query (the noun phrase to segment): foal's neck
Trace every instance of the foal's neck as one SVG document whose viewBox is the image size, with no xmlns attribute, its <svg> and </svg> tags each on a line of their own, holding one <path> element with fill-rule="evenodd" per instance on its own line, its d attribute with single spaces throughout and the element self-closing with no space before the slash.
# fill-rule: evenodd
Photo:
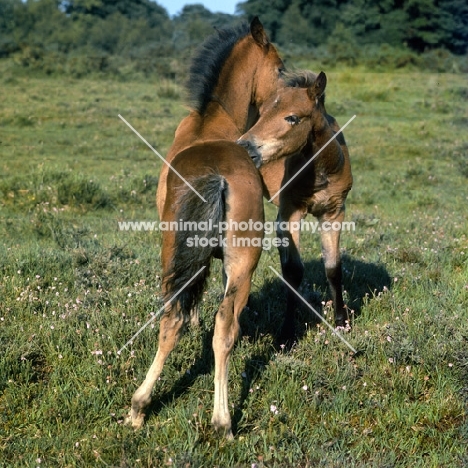
<svg viewBox="0 0 468 468">
<path fill-rule="evenodd" d="M 320 149 L 322 147 L 333 137 L 335 133 L 329 124 L 324 114 L 325 113 L 320 113 L 320 117 L 317 119 L 317 123 L 313 127 L 311 134 L 314 144 L 314 148 Z"/>
<path fill-rule="evenodd" d="M 323 114 L 312 130 L 310 135 L 311 139 L 309 149 L 311 157 L 315 156 L 320 150 L 320 153 L 317 157 L 317 161 L 321 163 L 321 165 L 325 166 L 327 171 L 334 171 L 339 166 L 343 165 L 343 153 L 341 147 L 336 138 L 330 141 L 335 135 L 336 132 L 333 130 L 324 114 Z"/>
<path fill-rule="evenodd" d="M 256 82 L 256 67 L 251 65 L 258 62 L 256 46 L 252 46 L 249 42 L 249 38 L 247 36 L 237 44 L 233 49 L 231 54 L 225 62 L 220 74 L 217 86 L 215 87 L 210 104 L 213 114 L 206 113 L 206 119 L 213 120 L 220 117 L 224 113 L 224 118 L 228 117 L 239 134 L 239 136 L 249 129 L 258 117 L 258 109 L 254 103 L 255 95 L 255 87 L 262 84 Z"/>
</svg>

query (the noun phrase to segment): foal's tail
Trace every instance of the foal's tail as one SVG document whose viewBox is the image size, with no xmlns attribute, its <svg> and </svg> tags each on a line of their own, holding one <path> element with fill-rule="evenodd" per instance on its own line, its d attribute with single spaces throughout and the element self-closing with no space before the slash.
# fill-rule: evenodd
<svg viewBox="0 0 468 468">
<path fill-rule="evenodd" d="M 228 184 L 224 177 L 218 174 L 210 174 L 191 180 L 191 184 L 195 190 L 205 198 L 205 203 L 193 190 L 189 189 L 180 197 L 176 218 L 180 229 L 176 233 L 171 267 L 166 276 L 166 302 L 183 288 L 182 292 L 177 296 L 183 314 L 187 316 L 200 299 L 204 289 L 209 274 L 211 258 L 222 251 L 222 236 L 218 232 L 219 223 L 225 219 L 226 203 Z M 203 267 L 205 267 L 191 282 L 190 280 Z"/>
</svg>

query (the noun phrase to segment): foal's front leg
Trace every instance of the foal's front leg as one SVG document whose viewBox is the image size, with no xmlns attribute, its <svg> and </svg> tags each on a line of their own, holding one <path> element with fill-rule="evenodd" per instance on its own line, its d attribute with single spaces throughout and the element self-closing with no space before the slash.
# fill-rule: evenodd
<svg viewBox="0 0 468 468">
<path fill-rule="evenodd" d="M 281 240 L 281 244 L 278 248 L 283 276 L 287 283 L 297 291 L 302 281 L 304 272 L 304 267 L 300 255 L 300 229 L 293 229 L 290 227 L 299 227 L 304 213 L 300 210 L 282 205 L 280 208 L 277 219 L 278 225 L 277 235 Z M 287 304 L 285 316 L 279 339 L 282 341 L 293 341 L 295 334 L 295 311 L 298 301 L 295 293 L 287 286 Z M 281 229 L 282 223 L 288 223 L 288 229 Z"/>
<path fill-rule="evenodd" d="M 325 267 L 326 276 L 328 281 L 333 302 L 335 314 L 335 325 L 345 327 L 349 321 L 348 313 L 343 300 L 342 289 L 342 270 L 339 246 L 341 230 L 341 225 L 344 219 L 344 208 L 336 215 L 331 216 L 327 214 L 323 216 L 319 219 L 320 223 L 320 228 L 322 248 L 322 254 Z M 339 225 L 334 223 L 339 223 L 340 229 L 335 229 Z"/>
<path fill-rule="evenodd" d="M 165 361 L 179 340 L 183 326 L 185 321 L 182 314 L 177 313 L 178 308 L 178 304 L 169 309 L 162 318 L 160 324 L 158 351 L 144 381 L 135 392 L 132 398 L 130 412 L 125 421 L 126 424 L 131 424 L 134 429 L 139 429 L 143 425 L 145 416 L 144 410 L 151 402 L 151 393 L 155 383 L 161 374 Z"/>
</svg>

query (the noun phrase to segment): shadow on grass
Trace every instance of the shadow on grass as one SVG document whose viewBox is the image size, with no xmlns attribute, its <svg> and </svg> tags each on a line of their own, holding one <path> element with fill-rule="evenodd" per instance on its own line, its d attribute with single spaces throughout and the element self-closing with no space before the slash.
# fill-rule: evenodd
<svg viewBox="0 0 468 468">
<path fill-rule="evenodd" d="M 249 300 L 249 307 L 258 318 L 258 320 L 252 320 L 252 315 L 244 314 L 241 318 L 241 328 L 244 335 L 257 337 L 266 334 L 271 335 L 282 349 L 281 343 L 277 342 L 278 335 L 282 325 L 284 312 L 286 308 L 286 287 L 279 278 L 265 283 L 257 293 L 252 294 Z M 392 285 L 391 278 L 384 265 L 364 262 L 345 255 L 342 256 L 343 286 L 345 293 L 345 302 L 352 311 L 355 319 L 360 315 L 361 308 L 366 296 L 371 297 L 386 288 L 390 289 Z M 304 263 L 305 269 L 304 276 L 298 293 L 322 316 L 323 303 L 331 299 L 323 264 L 321 260 L 312 260 Z M 300 340 L 304 335 L 307 329 L 321 321 L 312 310 L 298 300 L 296 319 L 296 341 Z"/>
<path fill-rule="evenodd" d="M 246 361 L 242 388 L 232 421 L 234 434 L 238 433 L 237 429 L 242 417 L 242 408 L 250 393 L 250 389 L 270 360 L 275 353 L 286 351 L 285 345 L 278 342 L 278 337 L 283 321 L 283 313 L 286 307 L 286 287 L 280 279 L 275 279 L 264 284 L 260 291 L 250 296 L 249 303 L 249 311 L 241 316 L 241 328 L 244 336 L 251 336 L 255 340 L 264 335 L 272 335 L 275 345 L 264 349 L 263 353 L 255 355 Z M 346 301 L 349 308 L 354 311 L 354 320 L 360 315 L 361 308 L 366 296 L 372 297 L 385 288 L 390 289 L 392 284 L 391 278 L 384 265 L 364 262 L 345 255 L 342 259 L 343 279 L 343 286 L 347 294 Z M 305 273 L 299 292 L 314 309 L 322 316 L 322 302 L 330 299 L 327 281 L 322 260 L 305 261 Z M 308 330 L 321 321 L 308 307 L 298 301 L 296 320 L 296 342 L 300 341 Z M 252 315 L 259 319 L 254 321 Z"/>
<path fill-rule="evenodd" d="M 242 408 L 250 393 L 250 389 L 262 373 L 275 353 L 286 350 L 277 339 L 281 328 L 286 302 L 286 287 L 279 278 L 264 283 L 260 291 L 253 293 L 249 299 L 248 307 L 241 316 L 240 321 L 242 336 L 255 343 L 269 335 L 273 338 L 274 345 L 262 345 L 245 363 L 241 393 L 236 397 L 231 395 L 232 401 L 238 401 L 232 418 L 233 434 L 238 433 L 238 427 L 242 417 Z M 347 305 L 354 313 L 354 320 L 359 316 L 363 302 L 366 296 L 372 297 L 385 288 L 390 289 L 392 281 L 384 265 L 363 262 L 344 255 L 342 261 L 344 289 L 347 293 Z M 214 366 L 214 358 L 212 348 L 213 329 L 202 335 L 203 342 L 200 356 L 187 373 L 178 379 L 170 390 L 151 403 L 148 416 L 153 416 L 159 413 L 163 407 L 186 392 L 200 375 L 210 373 Z M 327 301 L 330 297 L 322 260 L 313 260 L 305 263 L 305 272 L 302 284 L 299 292 L 318 313 L 322 314 L 322 301 Z M 296 319 L 296 342 L 300 341 L 308 330 L 321 321 L 312 311 L 303 304 L 298 304 Z"/>
</svg>

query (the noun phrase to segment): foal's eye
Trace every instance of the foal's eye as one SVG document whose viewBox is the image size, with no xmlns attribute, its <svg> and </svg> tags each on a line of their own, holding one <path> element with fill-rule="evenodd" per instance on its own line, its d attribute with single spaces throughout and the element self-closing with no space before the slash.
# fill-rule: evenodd
<svg viewBox="0 0 468 468">
<path fill-rule="evenodd" d="M 292 126 L 296 125 L 300 123 L 300 118 L 295 115 L 292 115 L 285 117 L 285 120 Z"/>
</svg>

